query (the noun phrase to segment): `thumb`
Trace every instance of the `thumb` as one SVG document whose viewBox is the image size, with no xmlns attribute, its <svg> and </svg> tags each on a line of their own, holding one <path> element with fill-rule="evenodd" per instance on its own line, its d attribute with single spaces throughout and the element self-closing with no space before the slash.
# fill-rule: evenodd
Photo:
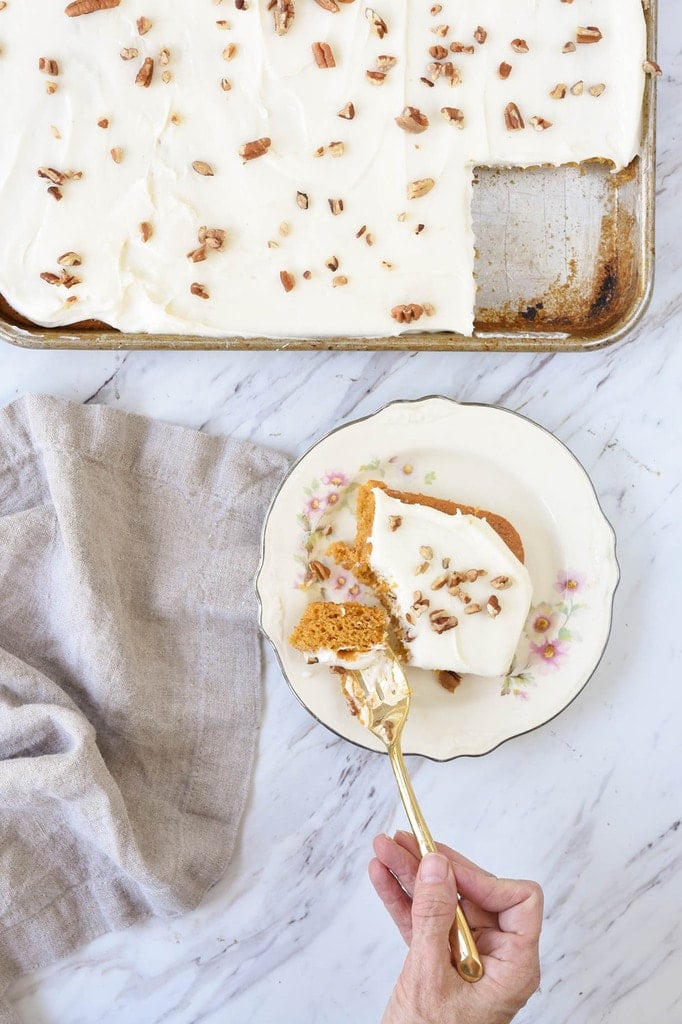
<svg viewBox="0 0 682 1024">
<path fill-rule="evenodd" d="M 449 934 L 457 910 L 458 898 L 456 880 L 449 860 L 440 853 L 428 853 L 421 861 L 414 886 L 412 908 L 412 935 L 411 950 L 414 957 L 426 964 L 450 968 Z"/>
</svg>

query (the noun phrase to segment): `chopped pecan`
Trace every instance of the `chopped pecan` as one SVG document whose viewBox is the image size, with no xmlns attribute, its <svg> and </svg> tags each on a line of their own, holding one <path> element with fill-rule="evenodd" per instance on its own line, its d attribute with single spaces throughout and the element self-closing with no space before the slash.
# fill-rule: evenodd
<svg viewBox="0 0 682 1024">
<path fill-rule="evenodd" d="M 371 8 L 365 8 L 365 16 L 369 22 L 373 32 L 380 40 L 389 32 L 385 21 Z"/>
<path fill-rule="evenodd" d="M 580 44 L 589 44 L 598 43 L 603 37 L 599 28 L 595 26 L 579 26 L 576 35 L 576 42 Z"/>
<path fill-rule="evenodd" d="M 439 684 L 441 686 L 447 691 L 451 693 L 458 687 L 461 681 L 461 676 L 456 672 L 449 670 L 440 670 L 436 672 L 436 677 Z"/>
<path fill-rule="evenodd" d="M 39 70 L 44 73 L 53 76 L 59 76 L 59 65 L 56 59 L 41 57 L 39 59 Z"/>
<path fill-rule="evenodd" d="M 134 83 L 145 88 L 149 87 L 152 81 L 154 69 L 154 60 L 147 56 L 139 70 Z"/>
<path fill-rule="evenodd" d="M 511 131 L 520 130 L 525 128 L 525 123 L 517 105 L 510 101 L 505 108 L 504 113 L 505 123 L 507 130 Z"/>
<path fill-rule="evenodd" d="M 276 0 L 272 6 L 275 30 L 278 35 L 283 36 L 288 32 L 294 20 L 295 12 L 294 0 Z"/>
<path fill-rule="evenodd" d="M 214 176 L 214 172 L 210 164 L 204 161 L 198 160 L 192 162 L 192 167 L 195 172 L 203 176 Z"/>
<path fill-rule="evenodd" d="M 399 323 L 405 323 L 409 324 L 420 319 L 424 312 L 424 307 L 414 302 L 409 304 L 403 304 L 394 306 L 391 310 L 391 317 Z"/>
<path fill-rule="evenodd" d="M 199 297 L 203 299 L 209 299 L 210 295 L 204 285 L 196 282 L 195 282 L 190 285 L 190 291 L 192 295 Z"/>
<path fill-rule="evenodd" d="M 294 276 L 288 271 L 280 271 L 280 280 L 284 289 L 287 293 L 293 290 L 295 283 Z M 321 565 L 321 563 L 312 562 L 310 565 L 311 569 L 313 565 Z M 327 576 L 330 574 L 328 569 L 327 571 Z M 319 577 L 323 579 L 327 577 Z"/>
<path fill-rule="evenodd" d="M 319 41 L 312 44 L 312 50 L 315 61 L 318 67 L 323 69 L 334 68 L 336 65 L 333 53 L 328 43 Z"/>
<path fill-rule="evenodd" d="M 355 116 L 355 108 L 353 102 L 348 102 L 338 113 L 338 117 L 349 120 L 353 120 Z"/>
<path fill-rule="evenodd" d="M 425 178 L 413 181 L 408 184 L 407 195 L 408 199 L 413 199 L 421 197 L 425 195 L 432 190 L 435 184 L 435 180 L 432 178 Z"/>
<path fill-rule="evenodd" d="M 239 153 L 242 158 L 246 161 L 258 158 L 267 153 L 271 145 L 271 140 L 268 136 L 248 142 L 240 147 Z"/>
<path fill-rule="evenodd" d="M 70 17 L 74 17 L 88 14 L 103 10 L 113 9 L 119 6 L 121 0 L 74 0 L 65 7 L 65 14 Z"/>
<path fill-rule="evenodd" d="M 449 107 L 444 107 L 440 109 L 447 122 L 461 129 L 464 129 L 464 114 L 459 108 Z"/>
<path fill-rule="evenodd" d="M 456 616 L 448 614 L 445 610 L 441 609 L 430 611 L 429 616 L 431 627 L 436 633 L 441 634 L 457 626 L 459 621 Z"/>
<path fill-rule="evenodd" d="M 72 267 L 73 266 L 80 266 L 82 263 L 82 259 L 79 254 L 69 251 L 60 256 L 57 261 L 60 265 Z"/>
<path fill-rule="evenodd" d="M 429 121 L 427 116 L 417 108 L 412 106 L 405 106 L 401 115 L 395 118 L 396 124 L 405 131 L 412 134 L 420 134 L 426 130 L 429 126 Z"/>
</svg>

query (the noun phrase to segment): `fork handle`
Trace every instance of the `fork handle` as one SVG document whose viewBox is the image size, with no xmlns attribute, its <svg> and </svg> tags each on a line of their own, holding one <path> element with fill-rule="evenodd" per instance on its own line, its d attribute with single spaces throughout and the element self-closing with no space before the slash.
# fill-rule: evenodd
<svg viewBox="0 0 682 1024">
<path fill-rule="evenodd" d="M 393 743 L 388 746 L 388 753 L 402 802 L 419 847 L 421 856 L 431 852 L 437 852 L 435 843 L 424 818 L 413 789 L 399 744 Z M 450 942 L 454 963 L 459 974 L 466 982 L 476 982 L 483 977 L 483 967 L 470 929 L 461 906 L 458 901 L 455 920 L 450 932 Z"/>
</svg>

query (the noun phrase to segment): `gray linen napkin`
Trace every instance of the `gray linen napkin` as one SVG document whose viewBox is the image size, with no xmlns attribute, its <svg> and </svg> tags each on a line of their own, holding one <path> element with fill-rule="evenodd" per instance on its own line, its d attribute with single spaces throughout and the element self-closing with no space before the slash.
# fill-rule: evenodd
<svg viewBox="0 0 682 1024">
<path fill-rule="evenodd" d="M 46 964 L 99 935 L 152 914 L 169 915 L 194 907 L 224 872 L 232 853 L 249 786 L 261 710 L 260 663 L 254 588 L 261 518 L 285 466 L 284 458 L 246 443 L 216 438 L 102 407 L 87 407 L 31 395 L 0 411 L 0 994 L 18 973 Z M 13 1020 L 10 1007 L 0 1007 L 0 1020 Z"/>
</svg>

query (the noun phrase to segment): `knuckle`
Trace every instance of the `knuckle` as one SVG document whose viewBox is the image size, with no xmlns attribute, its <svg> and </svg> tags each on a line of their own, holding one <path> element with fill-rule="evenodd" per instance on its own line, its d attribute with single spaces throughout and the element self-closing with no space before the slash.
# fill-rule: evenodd
<svg viewBox="0 0 682 1024">
<path fill-rule="evenodd" d="M 454 910 L 452 905 L 452 901 L 448 896 L 447 892 L 422 891 L 415 894 L 412 906 L 412 910 L 413 918 L 419 919 L 450 916 L 454 916 Z"/>
</svg>

